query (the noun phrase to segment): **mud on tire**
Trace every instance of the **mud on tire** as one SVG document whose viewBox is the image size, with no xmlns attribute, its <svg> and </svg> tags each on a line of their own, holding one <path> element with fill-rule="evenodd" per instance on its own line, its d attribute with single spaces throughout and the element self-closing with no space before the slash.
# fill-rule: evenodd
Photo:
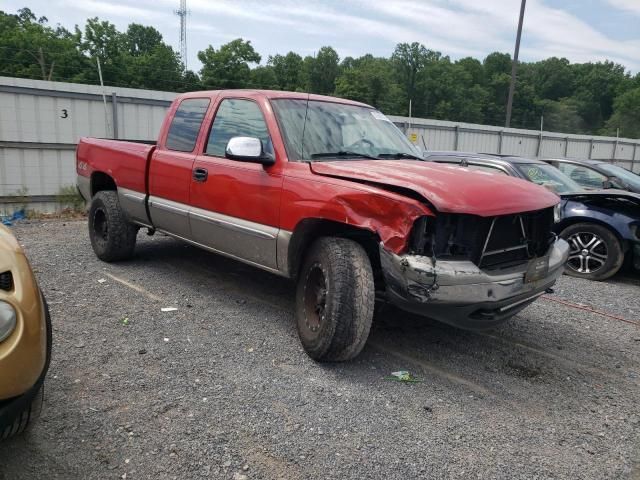
<svg viewBox="0 0 640 480">
<path fill-rule="evenodd" d="M 345 361 L 356 357 L 364 347 L 370 331 L 374 310 L 375 293 L 374 286 L 374 278 L 370 261 L 363 247 L 356 242 L 348 239 L 331 237 L 324 237 L 317 240 L 308 251 L 299 274 L 296 295 L 296 320 L 298 333 L 303 347 L 310 357 L 318 361 Z"/>
<path fill-rule="evenodd" d="M 133 254 L 135 246 L 138 227 L 128 221 L 126 215 L 120 207 L 116 191 L 100 191 L 93 197 L 89 212 L 89 233 L 92 247 L 97 257 L 106 262 L 111 262 L 130 258 Z"/>
</svg>

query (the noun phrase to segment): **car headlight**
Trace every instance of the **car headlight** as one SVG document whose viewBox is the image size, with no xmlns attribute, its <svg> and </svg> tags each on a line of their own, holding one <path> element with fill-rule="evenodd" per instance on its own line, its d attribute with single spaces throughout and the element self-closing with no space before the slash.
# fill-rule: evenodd
<svg viewBox="0 0 640 480">
<path fill-rule="evenodd" d="M 0 342 L 4 341 L 14 330 L 16 326 L 16 314 L 15 310 L 12 305 L 4 301 L 0 301 Z"/>
<path fill-rule="evenodd" d="M 559 223 L 562 218 L 562 212 L 561 203 L 559 203 L 554 206 L 554 212 L 553 210 L 554 218 L 554 223 Z"/>
</svg>

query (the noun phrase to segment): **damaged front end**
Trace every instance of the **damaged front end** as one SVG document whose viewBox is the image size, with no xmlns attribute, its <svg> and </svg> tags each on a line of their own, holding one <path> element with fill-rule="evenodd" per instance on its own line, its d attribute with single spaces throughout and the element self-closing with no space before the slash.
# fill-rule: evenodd
<svg viewBox="0 0 640 480">
<path fill-rule="evenodd" d="M 421 217 L 415 222 L 410 239 L 408 253 L 399 255 L 380 245 L 381 264 L 384 275 L 388 300 L 402 308 L 458 327 L 477 330 L 492 327 L 506 320 L 528 305 L 550 288 L 562 273 L 568 254 L 568 244 L 551 233 L 554 220 L 552 207 L 538 211 L 490 217 L 461 214 L 439 214 L 434 217 Z"/>
</svg>

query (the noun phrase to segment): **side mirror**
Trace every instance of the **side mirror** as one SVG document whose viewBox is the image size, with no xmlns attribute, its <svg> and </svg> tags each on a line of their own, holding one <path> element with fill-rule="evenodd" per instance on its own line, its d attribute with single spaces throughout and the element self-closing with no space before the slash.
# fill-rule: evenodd
<svg viewBox="0 0 640 480">
<path fill-rule="evenodd" d="M 609 189 L 614 188 L 613 182 L 609 179 L 603 181 L 602 186 L 603 189 Z"/>
<path fill-rule="evenodd" d="M 265 165 L 271 165 L 275 163 L 275 159 L 273 155 L 264 152 L 263 146 L 260 139 L 252 137 L 232 137 L 226 146 L 225 153 L 226 158 L 233 160 L 240 161 L 258 163 Z"/>
</svg>

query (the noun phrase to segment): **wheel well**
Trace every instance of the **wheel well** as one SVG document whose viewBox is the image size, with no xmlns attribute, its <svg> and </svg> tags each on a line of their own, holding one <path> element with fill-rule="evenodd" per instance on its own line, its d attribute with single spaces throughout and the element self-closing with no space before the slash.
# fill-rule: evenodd
<svg viewBox="0 0 640 480">
<path fill-rule="evenodd" d="M 102 172 L 94 172 L 91 176 L 91 196 L 93 197 L 97 192 L 101 191 L 110 190 L 114 191 L 117 190 L 117 186 L 113 178 L 107 174 Z"/>
<path fill-rule="evenodd" d="M 368 230 L 334 221 L 322 219 L 305 219 L 297 225 L 291 238 L 288 253 L 288 260 L 289 272 L 293 278 L 297 278 L 300 269 L 306 252 L 317 238 L 328 236 L 347 238 L 357 242 L 364 248 L 371 262 L 377 291 L 382 286 L 384 281 L 381 267 L 379 249 L 380 239 L 376 234 Z"/>
</svg>

